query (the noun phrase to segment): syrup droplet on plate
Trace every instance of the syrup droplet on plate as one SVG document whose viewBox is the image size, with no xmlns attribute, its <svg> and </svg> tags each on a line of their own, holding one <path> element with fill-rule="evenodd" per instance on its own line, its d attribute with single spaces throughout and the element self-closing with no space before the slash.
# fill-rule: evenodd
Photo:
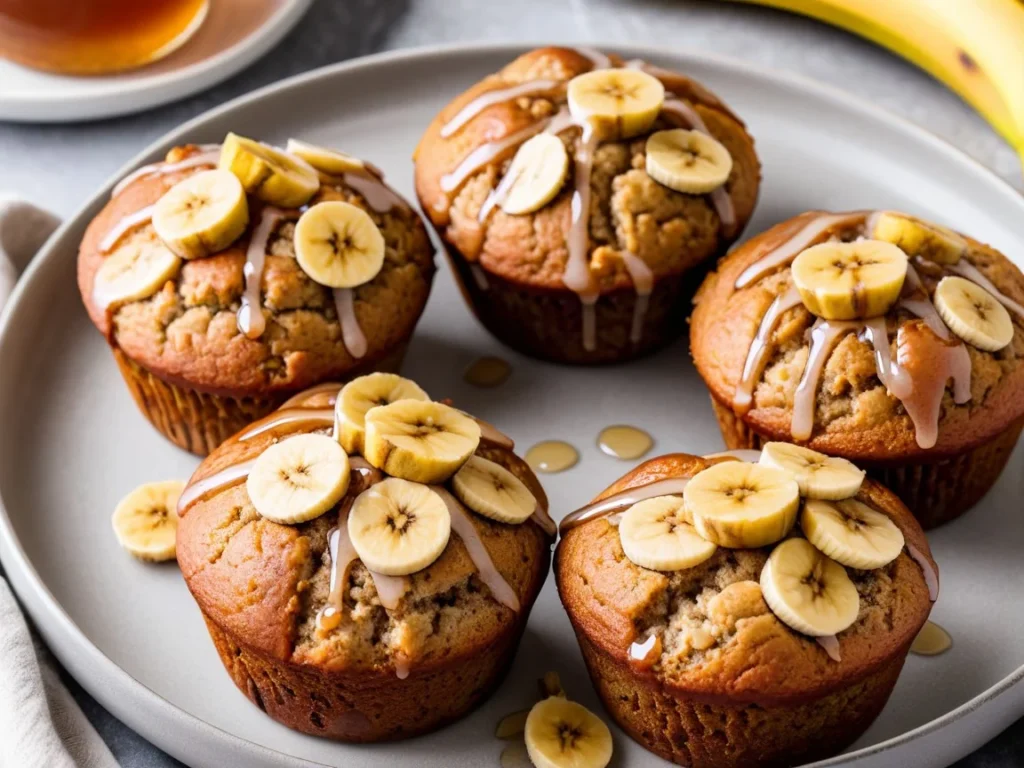
<svg viewBox="0 0 1024 768">
<path fill-rule="evenodd" d="M 471 385 L 483 388 L 491 388 L 499 386 L 508 379 L 512 371 L 511 365 L 504 359 L 491 356 L 485 356 L 477 359 L 468 366 L 464 373 L 464 380 Z"/>
<path fill-rule="evenodd" d="M 947 631 L 936 623 L 928 621 L 918 634 L 911 646 L 911 652 L 918 655 L 927 656 L 933 656 L 941 654 L 949 650 L 953 644 L 953 640 Z"/>
<path fill-rule="evenodd" d="M 571 444 L 558 440 L 547 440 L 534 445 L 525 453 L 525 460 L 534 471 L 545 473 L 555 473 L 565 471 L 576 465 L 579 459 L 579 453 Z"/>
<path fill-rule="evenodd" d="M 612 457 L 624 460 L 636 459 L 644 455 L 653 447 L 654 441 L 650 434 L 643 430 L 629 425 L 612 425 L 603 429 L 599 435 L 597 443 L 602 452 Z"/>
</svg>

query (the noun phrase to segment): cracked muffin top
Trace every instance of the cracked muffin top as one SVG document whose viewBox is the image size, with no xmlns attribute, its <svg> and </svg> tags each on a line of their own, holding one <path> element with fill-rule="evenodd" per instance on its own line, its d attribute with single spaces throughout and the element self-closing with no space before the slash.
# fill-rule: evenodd
<svg viewBox="0 0 1024 768">
<path fill-rule="evenodd" d="M 849 213 L 808 212 L 772 228 L 733 251 L 703 283 L 691 323 L 691 348 L 696 366 L 717 401 L 737 412 L 747 424 L 774 439 L 800 441 L 815 449 L 859 460 L 875 461 L 959 453 L 992 439 L 1024 415 L 1024 275 L 1009 259 L 991 247 L 943 227 L 901 213 L 860 211 Z"/>
<path fill-rule="evenodd" d="M 241 644 L 281 661 L 332 671 L 384 671 L 397 676 L 469 655 L 519 625 L 545 579 L 554 525 L 547 516 L 547 498 L 530 468 L 512 452 L 511 441 L 492 427 L 442 403 L 432 402 L 414 383 L 393 374 L 376 373 L 339 385 L 318 385 L 220 446 L 201 464 L 181 497 L 176 556 L 187 584 L 206 617 Z"/>
<path fill-rule="evenodd" d="M 748 702 L 791 701 L 822 694 L 868 675 L 907 650 L 926 619 L 937 590 L 937 573 L 923 531 L 899 500 L 876 482 L 865 480 L 847 500 L 824 501 L 808 497 L 833 494 L 859 472 L 850 463 L 824 457 L 815 473 L 806 473 L 806 456 L 795 463 L 787 445 L 773 459 L 751 464 L 727 456 L 703 458 L 675 453 L 646 462 L 608 488 L 563 531 L 555 564 L 559 593 L 577 630 L 610 657 L 687 694 Z M 764 538 L 766 518 L 754 520 L 774 503 L 777 509 L 783 482 L 780 467 L 799 481 L 800 512 Z M 743 526 L 729 505 L 740 505 L 728 488 L 747 488 L 748 519 Z M 704 547 L 698 557 L 676 561 L 682 553 L 695 554 L 698 543 Z M 673 562 L 662 560 L 670 540 Z M 661 495 L 681 489 L 684 498 Z M 766 545 L 754 547 L 741 546 L 745 540 Z M 659 568 L 642 567 L 632 557 Z M 721 542 L 716 548 L 704 535 Z"/>
<path fill-rule="evenodd" d="M 723 249 L 750 218 L 757 196 L 760 171 L 752 140 L 741 121 L 719 99 L 690 78 L 638 62 L 629 62 L 586 49 L 542 48 L 523 55 L 452 101 L 429 125 L 416 151 L 415 186 L 423 208 L 453 251 L 510 281 L 535 287 L 605 292 L 632 285 L 629 257 L 636 256 L 656 277 L 681 273 Z M 587 208 L 589 217 L 574 214 L 574 206 Z"/>
<path fill-rule="evenodd" d="M 380 171 L 356 158 L 292 140 L 286 152 L 230 133 L 223 145 L 189 145 L 170 149 L 164 161 L 138 170 L 115 187 L 113 197 L 89 225 L 79 251 L 78 282 L 86 308 L 96 327 L 131 359 L 162 378 L 218 394 L 258 394 L 299 389 L 374 362 L 409 338 L 427 299 L 434 270 L 432 248 L 422 221 L 409 205 L 384 183 Z"/>
</svg>

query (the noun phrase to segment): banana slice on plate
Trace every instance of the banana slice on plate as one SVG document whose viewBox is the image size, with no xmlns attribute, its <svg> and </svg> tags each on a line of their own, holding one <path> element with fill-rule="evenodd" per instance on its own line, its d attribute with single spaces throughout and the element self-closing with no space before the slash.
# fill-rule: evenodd
<svg viewBox="0 0 1024 768">
<path fill-rule="evenodd" d="M 933 301 L 940 316 L 946 324 L 958 337 L 980 349 L 991 352 L 999 351 L 1013 340 L 1014 327 L 1008 311 L 994 296 L 976 283 L 960 277 L 944 277 L 935 288 Z"/>
<path fill-rule="evenodd" d="M 375 372 L 355 379 L 346 384 L 340 391 L 337 398 L 335 409 L 336 434 L 341 445 L 350 454 L 362 454 L 366 413 L 372 408 L 390 404 L 403 400 L 430 401 L 429 395 L 413 381 L 392 373 Z"/>
<path fill-rule="evenodd" d="M 830 320 L 854 320 L 884 315 L 899 298 L 907 272 L 908 259 L 904 252 L 891 243 L 875 240 L 862 240 L 854 242 L 828 242 L 813 246 L 800 253 L 792 263 L 792 277 L 804 304 L 814 315 Z"/>
<path fill-rule="evenodd" d="M 694 130 L 675 129 L 655 132 L 646 141 L 646 169 L 649 176 L 661 184 L 674 190 L 689 194 L 705 194 L 721 186 L 727 181 L 732 169 L 732 159 L 727 149 L 711 136 Z"/>
<path fill-rule="evenodd" d="M 814 499 L 844 499 L 854 496 L 860 489 L 865 473 L 848 460 L 829 456 L 801 446 L 778 442 L 771 442 L 764 445 L 758 463 L 789 473 L 796 480 L 802 496 Z"/>
<path fill-rule="evenodd" d="M 351 288 L 369 282 L 381 271 L 385 256 L 385 242 L 383 236 L 371 217 L 360 207 L 341 201 L 330 201 L 314 205 L 301 216 L 295 228 L 294 243 L 296 258 L 303 271 L 316 282 L 332 288 Z"/>
<path fill-rule="evenodd" d="M 808 540 L 821 552 L 845 566 L 862 570 L 868 570 L 880 568 L 896 559 L 904 548 L 904 535 L 888 516 L 855 499 L 828 501 L 811 499 L 805 502 L 800 519 L 801 527 Z"/>
<path fill-rule="evenodd" d="M 567 176 L 569 159 L 563 142 L 555 135 L 542 133 L 522 143 L 505 175 L 511 182 L 500 203 L 501 209 L 510 214 L 526 214 L 540 209 L 558 194 Z"/>
<path fill-rule="evenodd" d="M 795 523 L 800 501 L 798 484 L 788 473 L 770 467 L 742 462 L 721 462 L 701 471 L 691 479 L 684 491 L 685 506 L 692 518 L 694 527 L 704 539 L 725 547 L 736 548 L 757 548 L 779 541 L 787 535 Z"/>
<path fill-rule="evenodd" d="M 764 599 L 777 618 L 796 631 L 815 637 L 834 635 L 846 629 L 856 621 L 859 611 L 859 596 L 856 588 L 843 567 L 820 552 L 805 539 L 793 538 L 778 545 L 771 553 L 761 573 L 760 582 Z"/>
<path fill-rule="evenodd" d="M 350 539 L 357 554 L 367 568 L 386 575 L 397 576 L 407 575 L 423 569 L 435 561 L 445 549 L 450 536 L 451 523 L 448 509 L 441 497 L 427 486 L 398 478 L 388 478 L 360 494 L 353 503 L 347 522 Z"/>
<path fill-rule="evenodd" d="M 181 481 L 164 481 L 145 484 L 137 488 L 123 498 L 116 507 L 112 517 L 113 530 L 121 547 L 138 559 L 155 562 L 173 559 L 176 553 L 175 547 L 178 518 L 176 509 L 179 498 L 186 484 Z"/>
<path fill-rule="evenodd" d="M 966 240 L 954 231 L 936 224 L 925 222 L 909 215 L 890 211 L 880 211 L 872 216 L 868 222 L 869 237 L 894 244 L 911 257 L 918 256 L 940 264 L 956 264 L 966 252 L 968 247 Z"/>
<path fill-rule="evenodd" d="M 167 281 L 174 278 L 181 266 L 181 259 L 160 242 L 135 242 L 118 249 L 115 253 L 105 259 L 96 273 L 93 291 L 97 300 L 105 306 L 144 299 L 158 292 Z"/>
<path fill-rule="evenodd" d="M 346 173 L 361 173 L 366 171 L 367 167 L 362 160 L 337 150 L 321 147 L 291 138 L 286 143 L 286 152 L 299 158 L 306 162 L 315 169 L 329 175 L 342 175 Z"/>
<path fill-rule="evenodd" d="M 248 205 L 244 190 L 236 177 L 225 171 L 214 169 L 193 174 L 175 185 L 162 196 L 154 206 L 152 220 L 154 231 L 170 250 L 185 259 L 203 258 L 226 248 L 243 234 L 249 222 Z"/>
<path fill-rule="evenodd" d="M 537 768 L 603 768 L 612 760 L 613 744 L 610 730 L 604 722 L 581 704 L 553 695 L 535 704 L 527 717 L 525 728 L 525 740 L 530 759 Z"/>
<path fill-rule="evenodd" d="M 478 456 L 471 456 L 452 478 L 452 487 L 457 497 L 473 511 L 489 519 L 508 524 L 522 524 L 532 515 L 538 502 L 522 481 L 506 468 L 497 463 Z"/>
<path fill-rule="evenodd" d="M 316 170 L 303 159 L 248 138 L 229 132 L 222 145 L 218 167 L 235 175 L 248 193 L 270 204 L 284 208 L 297 208 L 307 203 L 319 189 L 320 183 Z"/>
<path fill-rule="evenodd" d="M 256 460 L 247 478 L 246 487 L 252 504 L 263 517 L 280 524 L 294 524 L 311 520 L 325 513 L 339 502 L 347 490 L 350 480 L 350 469 L 348 457 L 337 441 L 325 435 L 312 433 L 294 436 L 272 445 L 263 451 Z"/>
<path fill-rule="evenodd" d="M 636 503 L 623 514 L 618 529 L 623 550 L 630 561 L 644 568 L 661 571 L 674 571 L 693 567 L 709 559 L 718 548 L 715 544 L 701 537 L 690 523 L 682 498 L 675 496 L 663 496 L 649 499 Z"/>
<path fill-rule="evenodd" d="M 481 431 L 477 423 L 456 409 L 440 403 L 414 400 L 403 400 L 384 406 L 374 407 L 365 413 L 364 457 L 375 467 L 395 477 L 422 483 L 437 483 L 445 481 L 459 469 L 475 451 L 480 441 Z"/>
<path fill-rule="evenodd" d="M 571 115 L 580 123 L 588 123 L 603 140 L 626 139 L 643 133 L 651 127 L 659 115 L 664 99 L 664 87 L 660 80 L 643 71 L 630 69 L 602 69 L 588 72 L 574 77 L 567 86 L 568 105 Z"/>
</svg>

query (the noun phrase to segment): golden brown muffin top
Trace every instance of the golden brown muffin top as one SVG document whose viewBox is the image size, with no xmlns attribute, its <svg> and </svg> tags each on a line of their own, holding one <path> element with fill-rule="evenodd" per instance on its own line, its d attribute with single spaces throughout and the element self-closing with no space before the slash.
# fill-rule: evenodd
<svg viewBox="0 0 1024 768">
<path fill-rule="evenodd" d="M 1002 349 L 991 353 L 951 336 L 951 343 L 964 345 L 970 363 L 969 400 L 955 403 L 953 380 L 942 390 L 935 447 L 921 448 L 915 423 L 902 402 L 879 379 L 874 349 L 861 331 L 843 334 L 827 357 L 813 405 L 813 432 L 806 445 L 813 449 L 858 460 L 882 461 L 955 454 L 991 439 L 1024 415 L 1024 317 L 1010 310 L 1015 331 L 1011 342 Z M 755 379 L 748 412 L 736 398 L 749 350 L 771 303 L 791 289 L 793 280 L 789 263 L 776 267 L 741 288 L 736 285 L 742 274 L 811 222 L 827 214 L 810 211 L 775 226 L 734 250 L 709 274 L 698 293 L 691 323 L 691 350 L 695 364 L 715 399 L 741 414 L 744 421 L 773 439 L 793 441 L 791 429 L 796 392 L 807 363 L 811 345 L 808 332 L 817 319 L 802 303 L 783 313 L 770 337 L 764 369 Z M 944 277 L 957 275 L 972 267 L 1010 300 L 1024 305 L 1024 275 L 1008 258 L 989 246 L 962 235 L 967 247 L 958 266 L 943 265 L 920 257 L 910 259 L 910 267 L 920 277 L 921 298 L 932 304 L 937 283 Z M 937 364 L 914 345 L 900 343 L 923 324 L 898 301 L 884 317 L 891 357 L 912 372 L 911 381 L 928 384 Z M 866 235 L 868 214 L 829 229 L 818 241 L 852 241 Z"/>
<path fill-rule="evenodd" d="M 143 175 L 131 181 L 108 202 L 87 228 L 78 255 L 78 281 L 83 300 L 94 325 L 131 359 L 162 378 L 208 392 L 240 396 L 301 389 L 322 380 L 343 377 L 348 371 L 376 360 L 408 338 L 425 305 L 434 269 L 432 248 L 421 218 L 406 204 L 378 212 L 345 177 L 321 177 L 321 187 L 308 205 L 338 199 L 365 209 L 383 235 L 386 246 L 385 265 L 371 281 L 354 288 L 354 314 L 368 345 L 362 358 L 354 357 L 345 345 L 331 289 L 315 282 L 297 264 L 292 237 L 300 210 L 288 211 L 269 239 L 260 296 L 267 327 L 259 338 L 249 338 L 238 330 L 237 314 L 245 286 L 246 249 L 263 209 L 259 201 L 249 197 L 249 226 L 241 237 L 224 250 L 210 256 L 184 261 L 175 275 L 150 297 L 104 308 L 93 293 L 96 273 L 105 261 L 129 249 L 160 243 L 149 221 L 129 230 L 107 254 L 100 249 L 103 240 L 125 217 L 154 204 L 177 183 L 217 163 L 172 172 Z M 169 150 L 165 161 L 171 165 L 202 153 L 200 146 L 188 145 Z"/>
<path fill-rule="evenodd" d="M 444 191 L 441 181 L 477 149 L 553 117 L 566 103 L 565 85 L 575 76 L 595 68 L 593 54 L 569 48 L 543 48 L 526 53 L 450 102 L 429 125 L 416 150 L 415 186 L 423 208 L 450 247 L 491 272 L 514 282 L 545 288 L 561 288 L 568 255 L 567 237 L 574 189 L 572 161 L 566 182 L 552 201 L 533 214 L 509 215 L 496 205 L 483 225 L 477 220 L 483 203 L 505 174 L 517 145 L 509 147 L 452 191 Z M 603 142 L 596 150 L 592 171 L 588 258 L 590 269 L 602 293 L 633 285 L 621 254 L 626 251 L 639 257 L 658 276 L 681 273 L 726 247 L 747 222 L 755 205 L 760 179 L 760 167 L 751 138 L 738 118 L 711 93 L 685 76 L 650 67 L 649 71 L 662 81 L 667 91 L 693 107 L 714 137 L 728 149 L 734 164 L 725 188 L 736 214 L 734 233 L 724 233 L 717 211 L 706 196 L 679 193 L 654 181 L 645 171 L 645 134 L 633 139 Z M 454 133 L 442 137 L 442 128 L 479 96 L 536 80 L 554 80 L 554 88 L 490 105 Z M 581 129 L 575 126 L 559 133 L 572 159 L 580 145 Z M 664 113 L 650 131 L 677 127 Z M 617 56 L 609 56 L 610 66 L 621 66 L 625 63 Z"/>
<path fill-rule="evenodd" d="M 177 559 L 187 585 L 206 616 L 239 643 L 278 659 L 327 671 L 342 672 L 381 671 L 392 676 L 403 666 L 418 670 L 474 652 L 509 630 L 521 618 L 491 595 L 464 543 L 454 530 L 443 553 L 429 566 L 407 577 L 410 586 L 395 608 L 384 608 L 371 574 L 358 559 L 350 569 L 343 595 L 344 617 L 335 628 L 318 627 L 318 615 L 329 603 L 333 568 L 328 537 L 340 521 L 337 507 L 308 522 L 285 526 L 262 517 L 252 504 L 244 482 L 199 499 L 182 510 L 177 535 Z M 498 573 L 514 591 L 524 611 L 528 611 L 546 576 L 552 538 L 532 519 L 520 525 L 503 524 L 470 512 L 469 517 Z M 256 457 L 276 441 L 309 432 L 330 434 L 330 428 L 306 423 L 283 434 L 272 429 L 245 440 L 239 439 L 245 431 L 225 442 L 202 462 L 190 481 L 190 486 Z M 548 500 L 531 468 L 509 449 L 484 439 L 474 453 L 504 466 L 525 483 L 546 515 Z M 334 396 L 321 385 L 290 408 L 332 409 Z M 354 477 L 340 508 L 363 489 Z"/>
<path fill-rule="evenodd" d="M 836 662 L 812 639 L 797 633 L 775 617 L 766 604 L 757 581 L 771 549 L 718 549 L 711 558 L 693 568 L 672 572 L 658 572 L 637 566 L 624 555 L 617 528 L 601 517 L 584 523 L 565 532 L 556 552 L 555 570 L 560 595 L 578 631 L 582 629 L 590 641 L 622 663 L 628 662 L 629 647 L 637 638 L 656 633 L 661 636 L 662 652 L 652 668 L 636 674 L 649 676 L 689 697 L 766 704 L 811 698 L 863 678 L 908 648 L 929 614 L 931 604 L 924 572 L 906 551 L 882 569 L 863 571 L 847 570 L 860 595 L 860 611 L 856 622 L 837 636 L 841 660 Z M 690 477 L 725 458 L 701 458 L 685 454 L 670 454 L 645 462 L 596 497 L 595 502 L 625 490 L 668 478 Z M 935 568 L 924 532 L 896 496 L 877 483 L 865 480 L 856 498 L 890 517 L 903 534 L 907 545 L 916 548 Z"/>
</svg>

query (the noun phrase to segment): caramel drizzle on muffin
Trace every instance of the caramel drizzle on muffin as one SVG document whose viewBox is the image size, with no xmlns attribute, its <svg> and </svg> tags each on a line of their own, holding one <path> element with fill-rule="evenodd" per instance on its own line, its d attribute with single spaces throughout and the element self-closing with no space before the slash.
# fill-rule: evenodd
<svg viewBox="0 0 1024 768">
<path fill-rule="evenodd" d="M 939 315 L 913 264 L 909 264 L 902 294 L 892 310 L 904 310 L 917 319 L 898 325 L 896 359 L 891 355 L 889 334 L 885 316 L 854 321 L 817 320 L 809 330 L 810 344 L 808 358 L 794 397 L 791 433 L 796 440 L 808 440 L 813 432 L 816 397 L 827 360 L 840 339 L 851 333 L 873 347 L 879 381 L 902 403 L 915 426 L 916 441 L 921 448 L 930 448 L 937 442 L 941 400 L 949 379 L 953 380 L 953 400 L 957 405 L 970 402 L 971 362 L 966 345 L 952 334 Z M 733 287 L 738 290 L 747 287 L 777 270 L 787 267 L 803 249 L 845 233 L 866 231 L 872 211 L 837 214 L 820 213 L 774 245 L 740 274 Z M 785 312 L 801 304 L 800 295 L 792 285 L 774 298 L 761 320 L 750 347 L 734 395 L 734 407 L 742 415 L 753 406 L 753 392 L 769 358 L 771 337 Z M 1024 307 L 1000 292 L 964 255 L 957 264 L 937 265 L 982 287 L 1009 310 L 1024 319 Z"/>
<path fill-rule="evenodd" d="M 568 255 L 563 276 L 564 285 L 579 296 L 582 309 L 583 349 L 593 351 L 596 347 L 596 304 L 600 294 L 588 264 L 589 236 L 590 180 L 594 154 L 601 141 L 588 123 L 578 121 L 563 107 L 555 116 L 541 119 L 509 135 L 476 147 L 451 171 L 441 178 L 440 187 L 451 198 L 470 177 L 541 132 L 556 135 L 572 127 L 580 128 L 582 133 L 574 158 L 572 210 L 570 229 L 566 236 Z M 489 107 L 521 97 L 557 93 L 566 82 L 541 78 L 485 92 L 464 106 L 440 128 L 441 138 L 451 137 Z M 640 339 L 654 277 L 642 259 L 631 253 L 623 253 L 623 261 L 633 281 L 637 296 L 629 337 L 635 343 Z M 711 135 L 706 125 L 690 104 L 667 92 L 661 110 L 663 114 L 682 127 Z M 707 195 L 718 215 L 721 228 L 726 237 L 735 236 L 736 220 L 733 202 L 723 185 Z M 496 205 L 500 205 L 516 178 L 507 173 L 489 193 L 478 214 L 478 220 L 483 226 Z M 576 48 L 576 52 L 589 59 L 594 70 L 612 68 L 611 58 L 592 48 Z M 651 66 L 640 60 L 631 60 L 624 65 L 628 68 L 641 70 L 656 77 L 675 76 L 671 72 Z M 472 276 L 482 290 L 487 290 L 486 274 L 473 263 Z M 717 108 L 723 105 L 718 98 L 702 87 L 698 93 Z"/>
</svg>

